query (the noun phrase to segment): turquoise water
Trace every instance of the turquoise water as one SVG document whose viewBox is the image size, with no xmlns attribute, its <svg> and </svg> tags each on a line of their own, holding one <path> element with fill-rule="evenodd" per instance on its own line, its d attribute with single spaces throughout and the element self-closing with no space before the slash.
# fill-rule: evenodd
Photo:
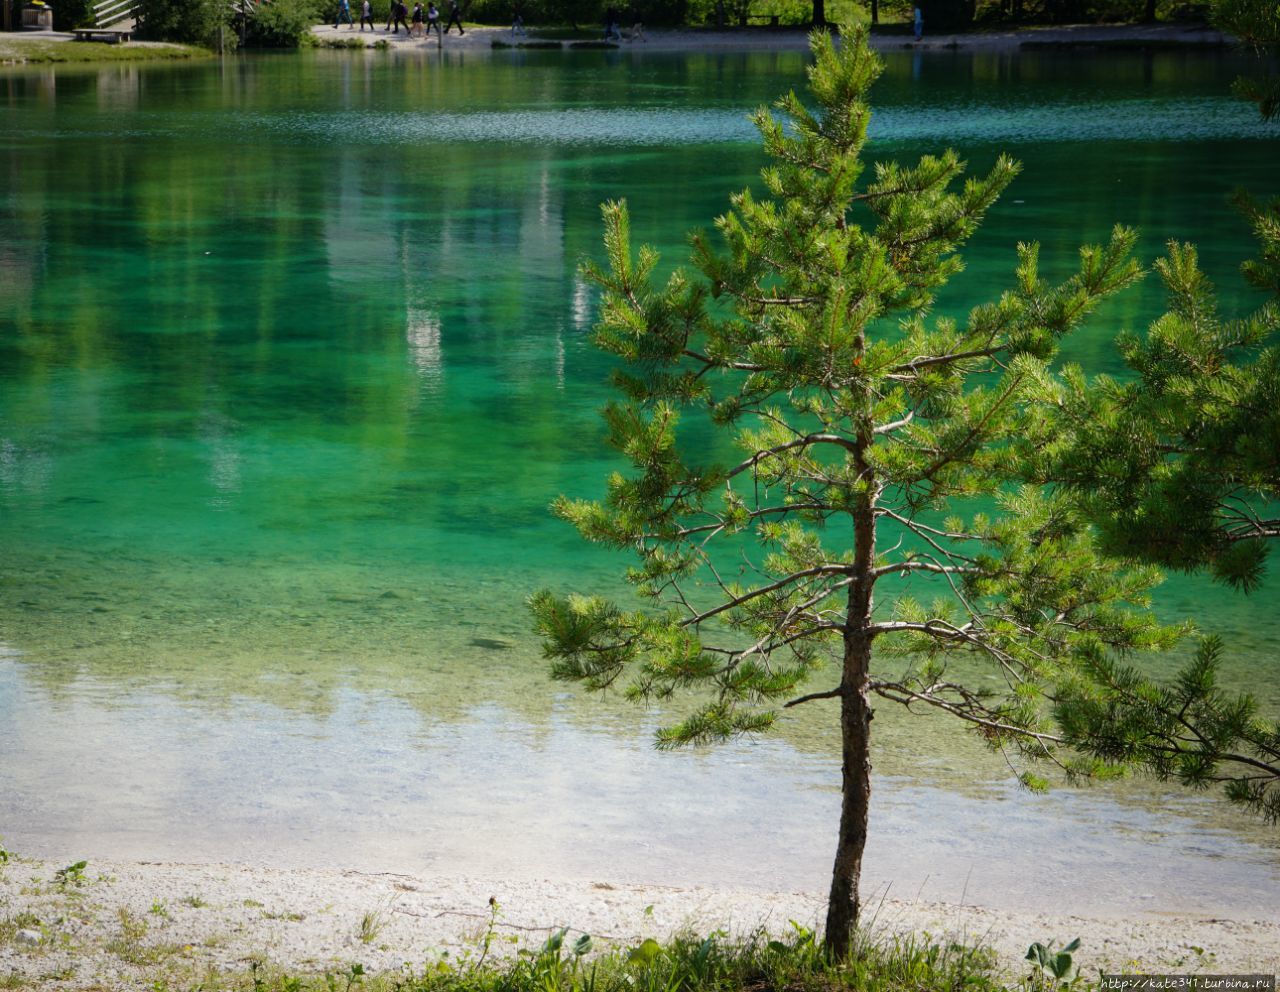
<svg viewBox="0 0 1280 992">
<path fill-rule="evenodd" d="M 596 296 L 575 274 L 579 258 L 598 253 L 600 200 L 627 195 L 637 235 L 680 261 L 686 228 L 707 224 L 762 164 L 744 113 L 802 79 L 801 55 L 478 54 L 433 57 L 327 53 L 196 65 L 0 72 L 0 643 L 0 832 L 12 849 L 61 856 L 217 859 L 819 888 L 829 868 L 838 767 L 827 710 L 795 718 L 772 740 L 703 753 L 655 755 L 647 740 L 659 716 L 571 693 L 547 680 L 521 602 L 535 587 L 616 587 L 620 561 L 583 545 L 545 512 L 556 493 L 596 494 L 611 462 L 596 418 L 608 365 L 588 344 Z M 972 56 L 890 56 L 876 122 L 877 154 L 912 156 L 952 143 L 979 169 L 1007 148 L 1027 166 L 968 254 L 968 272 L 939 302 L 960 311 L 1008 285 L 1015 240 L 1038 237 L 1048 275 L 1067 273 L 1079 243 L 1103 238 L 1116 220 L 1141 226 L 1148 260 L 1170 236 L 1195 240 L 1228 305 L 1245 299 L 1235 268 L 1250 248 L 1244 226 L 1222 204 L 1234 186 L 1273 192 L 1280 141 L 1227 93 L 1238 65 L 1213 55 Z M 878 720 L 877 797 L 869 871 L 876 884 L 935 897 L 1120 913 L 1160 909 L 1268 911 L 1280 900 L 1280 854 L 1272 834 L 1208 801 L 1142 784 L 1029 798 L 1010 787 L 1005 768 L 946 724 L 900 721 L 886 709 Z M 1248 601 L 1185 578 L 1167 586 L 1159 605 L 1169 617 L 1195 610 L 1235 645 L 1229 677 L 1280 710 L 1275 583 Z M 1114 305 L 1066 351 L 1093 370 L 1116 369 L 1111 337 L 1159 312 L 1159 289 L 1151 282 Z"/>
</svg>

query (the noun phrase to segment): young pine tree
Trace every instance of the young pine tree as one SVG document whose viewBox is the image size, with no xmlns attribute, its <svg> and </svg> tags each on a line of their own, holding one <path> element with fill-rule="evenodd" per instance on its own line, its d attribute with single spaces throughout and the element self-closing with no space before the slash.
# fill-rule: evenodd
<svg viewBox="0 0 1280 992">
<path fill-rule="evenodd" d="M 1054 392 L 1049 363 L 1064 337 L 1104 298 L 1135 280 L 1131 232 L 1117 228 L 1107 246 L 1081 249 L 1079 272 L 1059 286 L 1040 280 L 1035 246 L 1020 246 L 1010 288 L 960 321 L 930 316 L 934 294 L 963 267 L 957 253 L 1018 169 L 1002 157 L 987 176 L 961 181 L 964 167 L 952 151 L 907 167 L 883 162 L 864 176 L 868 92 L 881 67 L 859 32 L 837 45 L 815 32 L 809 90 L 814 112 L 793 93 L 755 117 L 770 163 L 762 174 L 767 200 L 744 190 L 717 224 L 723 248 L 693 238 L 697 277 L 678 271 L 655 286 L 656 253 L 631 247 L 625 204 L 604 206 L 608 270 L 587 269 L 605 291 L 596 341 L 621 361 L 613 379 L 622 397 L 604 410 L 610 440 L 635 469 L 610 478 L 603 502 L 560 499 L 554 508 L 589 540 L 636 553 L 629 577 L 646 605 L 630 610 L 596 596 L 537 594 L 530 601 L 555 676 L 599 691 L 622 683 L 636 700 L 665 700 L 685 690 L 694 698 L 692 713 L 658 733 L 658 747 L 711 743 L 767 730 L 786 707 L 837 697 L 843 757 L 841 812 L 826 927 L 827 948 L 838 958 L 847 954 L 859 913 L 858 885 L 870 811 L 872 699 L 949 713 L 995 747 L 1091 775 L 1101 766 L 1058 753 L 1048 693 L 1086 658 L 1167 644 L 1171 636 L 1141 610 L 1154 573 L 1104 565 L 1076 508 L 1053 492 L 1023 483 L 1029 454 L 1050 440 L 1039 399 Z M 681 440 L 681 420 L 708 421 L 742 452 L 723 464 Z"/>
<path fill-rule="evenodd" d="M 1102 547 L 1114 554 L 1188 572 L 1203 571 L 1247 594 L 1258 592 L 1272 548 L 1280 534 L 1280 347 L 1280 200 L 1261 206 L 1241 197 L 1239 203 L 1259 240 L 1260 254 L 1242 267 L 1247 281 L 1269 297 L 1257 310 L 1238 318 L 1224 317 L 1192 246 L 1174 243 L 1156 265 L 1168 292 L 1169 308 L 1142 337 L 1127 334 L 1118 342 L 1130 374 L 1120 381 L 1104 375 L 1088 380 L 1079 369 L 1069 368 L 1054 404 L 1057 422 L 1053 442 L 1040 450 L 1043 476 L 1059 479 L 1097 526 Z M 1068 743 L 1103 760 L 1143 766 L 1158 777 L 1201 788 L 1220 783 L 1230 801 L 1280 824 L 1280 721 L 1264 719 L 1254 698 L 1220 688 L 1217 673 L 1224 646 L 1209 639 L 1173 681 L 1161 685 L 1115 659 L 1095 657 L 1058 691 L 1055 705 Z"/>
</svg>

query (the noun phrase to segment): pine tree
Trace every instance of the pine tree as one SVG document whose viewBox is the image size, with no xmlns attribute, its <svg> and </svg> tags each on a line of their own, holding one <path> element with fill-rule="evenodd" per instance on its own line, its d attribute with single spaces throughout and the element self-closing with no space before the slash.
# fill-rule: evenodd
<svg viewBox="0 0 1280 992">
<path fill-rule="evenodd" d="M 1218 686 L 1217 673 L 1224 646 L 1218 638 L 1204 638 L 1193 660 L 1166 686 L 1115 660 L 1098 654 L 1083 665 L 1077 679 L 1060 685 L 1055 695 L 1055 708 L 1065 744 L 1115 767 L 1141 767 L 1163 781 L 1173 780 L 1196 790 L 1220 784 L 1228 800 L 1272 823 L 1280 823 L 1280 723 L 1260 718 L 1256 701 L 1247 694 L 1229 693 Z"/>
<path fill-rule="evenodd" d="M 1233 35 L 1258 57 L 1258 74 L 1239 78 L 1234 86 L 1238 96 L 1256 103 L 1264 120 L 1274 120 L 1280 112 L 1280 78 L 1274 70 L 1275 60 L 1280 54 L 1280 5 L 1273 0 L 1214 0 L 1211 10 L 1213 23 L 1221 30 Z"/>
<path fill-rule="evenodd" d="M 1132 232 L 1117 227 L 1107 245 L 1082 248 L 1078 273 L 1057 286 L 1039 278 L 1035 245 L 1019 245 L 1008 289 L 959 321 L 929 313 L 936 291 L 963 269 L 958 252 L 1019 168 L 1002 156 L 986 176 L 967 178 L 955 152 L 923 158 L 914 166 L 878 162 L 864 180 L 869 88 L 881 70 L 861 31 L 838 46 L 821 31 L 812 36 L 811 111 L 795 92 L 754 115 L 770 164 L 761 172 L 767 199 L 743 190 L 717 222 L 720 249 L 703 233 L 692 237 L 695 275 L 679 269 L 659 286 L 655 251 L 632 249 L 625 203 L 604 205 L 606 268 L 586 267 L 604 292 L 596 342 L 621 361 L 613 379 L 621 397 L 604 410 L 610 442 L 634 468 L 610 477 L 603 502 L 558 499 L 554 510 L 592 541 L 637 555 L 628 575 L 642 604 L 633 609 L 593 595 L 535 594 L 530 603 L 555 676 L 599 691 L 617 686 L 639 702 L 692 695 L 693 712 L 656 735 L 659 748 L 712 743 L 768 730 L 787 707 L 838 698 L 842 749 L 842 803 L 826 926 L 827 949 L 838 958 L 847 954 L 860 909 L 858 889 L 870 807 L 872 699 L 951 714 L 1016 763 L 1047 759 L 1078 776 L 1104 774 L 1110 765 L 1060 750 L 1051 695 L 1096 657 L 1168 645 L 1177 633 L 1158 626 L 1145 609 L 1154 571 L 1104 564 L 1078 505 L 1050 487 L 1026 483 L 1053 426 L 1044 401 L 1060 392 L 1049 366 L 1061 341 L 1104 299 L 1137 279 Z M 723 465 L 686 438 L 709 425 L 741 450 Z"/>
<path fill-rule="evenodd" d="M 1118 342 L 1130 374 L 1121 381 L 1104 375 L 1090 381 L 1077 369 L 1066 369 L 1053 442 L 1041 450 L 1041 477 L 1061 481 L 1097 526 L 1105 552 L 1187 572 L 1204 571 L 1248 595 L 1259 589 L 1272 545 L 1280 535 L 1280 349 L 1275 345 L 1280 313 L 1280 200 L 1262 206 L 1240 196 L 1236 203 L 1251 222 L 1260 246 L 1259 256 L 1241 266 L 1247 281 L 1270 298 L 1257 310 L 1241 318 L 1224 319 L 1192 246 L 1170 243 L 1167 257 L 1155 263 L 1169 294 L 1169 308 L 1142 337 L 1123 335 Z M 1220 783 L 1229 801 L 1280 824 L 1280 722 L 1263 720 L 1251 696 L 1222 690 L 1216 682 L 1223 644 L 1210 638 L 1170 684 L 1160 684 L 1106 658 L 1096 658 L 1057 694 L 1057 712 L 1067 743 L 1104 761 L 1142 766 L 1159 777 L 1200 789 Z"/>
<path fill-rule="evenodd" d="M 1170 243 L 1168 256 L 1155 263 L 1169 296 L 1169 310 L 1151 325 L 1145 337 L 1123 334 L 1117 343 L 1130 373 L 1122 380 L 1104 375 L 1090 381 L 1079 368 L 1067 369 L 1053 445 L 1043 452 L 1045 477 L 1058 479 L 1074 489 L 1088 515 L 1099 524 L 1105 548 L 1122 558 L 1136 557 L 1163 567 L 1189 572 L 1205 568 L 1220 580 L 1244 591 L 1255 590 L 1262 578 L 1271 542 L 1280 536 L 1280 520 L 1274 511 L 1280 495 L 1280 351 L 1272 343 L 1280 327 L 1280 201 L 1263 208 L 1242 199 L 1240 205 L 1251 219 L 1261 245 L 1260 257 L 1242 267 L 1248 281 L 1271 296 L 1257 311 L 1240 318 L 1224 319 L 1193 246 Z"/>
</svg>

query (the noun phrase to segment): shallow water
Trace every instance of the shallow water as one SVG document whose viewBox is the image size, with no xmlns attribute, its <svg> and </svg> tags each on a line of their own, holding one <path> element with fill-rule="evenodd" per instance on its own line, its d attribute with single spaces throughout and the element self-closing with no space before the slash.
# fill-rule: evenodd
<svg viewBox="0 0 1280 992">
<path fill-rule="evenodd" d="M 0 832 L 13 849 L 49 855 L 255 861 L 819 888 L 829 868 L 838 768 L 828 710 L 797 716 L 772 740 L 701 753 L 656 755 L 647 743 L 659 716 L 576 695 L 546 680 L 521 602 L 537 586 L 616 588 L 619 562 L 582 544 L 545 512 L 555 493 L 594 494 L 610 467 L 597 419 L 607 365 L 587 341 L 595 300 L 574 269 L 599 244 L 598 202 L 627 195 L 637 235 L 679 260 L 684 230 L 709 221 L 761 165 L 745 113 L 803 78 L 800 55 L 634 56 L 513 53 L 417 58 L 329 53 L 194 66 L 0 72 L 0 641 Z M 1146 259 L 1170 236 L 1195 240 L 1228 305 L 1246 299 L 1235 268 L 1250 248 L 1243 225 L 1222 204 L 1234 186 L 1273 192 L 1279 141 L 1226 93 L 1238 65 L 1216 55 L 892 56 L 878 92 L 877 154 L 913 156 L 951 142 L 979 169 L 1008 147 L 1027 167 L 968 253 L 968 273 L 939 302 L 958 312 L 1009 284 L 1014 240 L 1040 238 L 1048 275 L 1068 272 L 1079 243 L 1103 238 L 1116 220 L 1141 226 Z M 1004 766 L 943 722 L 905 722 L 881 708 L 870 877 L 900 894 L 1119 914 L 1170 909 L 1273 914 L 1280 897 L 1276 836 L 1205 799 L 1141 784 L 1030 797 L 1011 788 Z M 1185 578 L 1162 591 L 1160 609 L 1232 635 L 1229 678 L 1280 710 L 1275 583 L 1248 600 Z M 1111 337 L 1159 312 L 1160 292 L 1151 282 L 1110 307 L 1066 352 L 1092 370 L 1116 369 Z"/>
</svg>

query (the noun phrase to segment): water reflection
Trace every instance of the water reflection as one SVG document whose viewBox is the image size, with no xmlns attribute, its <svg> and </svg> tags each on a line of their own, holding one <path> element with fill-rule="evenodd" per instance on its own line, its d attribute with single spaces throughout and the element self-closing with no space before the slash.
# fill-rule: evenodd
<svg viewBox="0 0 1280 992">
<path fill-rule="evenodd" d="M 407 314 L 406 335 L 411 361 L 428 392 L 434 392 L 439 389 L 444 370 L 441 350 L 441 331 L 439 317 L 428 310 L 418 309 L 411 306 Z"/>
</svg>

